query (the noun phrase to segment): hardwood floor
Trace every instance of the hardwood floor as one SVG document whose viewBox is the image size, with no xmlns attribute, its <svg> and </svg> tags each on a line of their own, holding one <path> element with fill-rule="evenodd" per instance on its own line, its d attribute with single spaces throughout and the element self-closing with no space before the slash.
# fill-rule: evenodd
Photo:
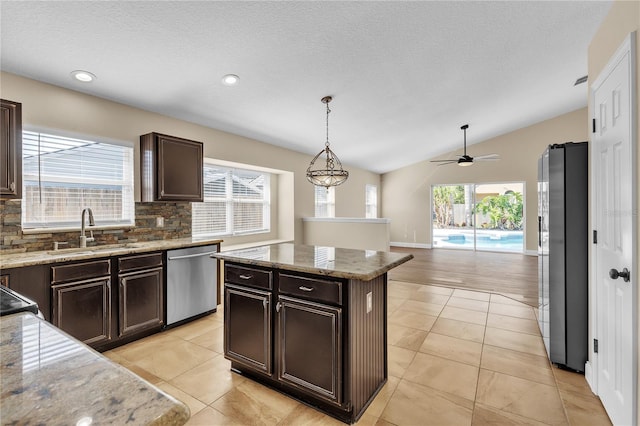
<svg viewBox="0 0 640 426">
<path fill-rule="evenodd" d="M 534 307 L 538 306 L 538 296 L 537 257 L 522 254 L 475 251 L 448 249 L 422 249 L 391 247 L 392 252 L 412 253 L 415 258 L 390 271 L 388 277 L 393 280 L 415 283 L 475 290 L 501 294 Z"/>
</svg>

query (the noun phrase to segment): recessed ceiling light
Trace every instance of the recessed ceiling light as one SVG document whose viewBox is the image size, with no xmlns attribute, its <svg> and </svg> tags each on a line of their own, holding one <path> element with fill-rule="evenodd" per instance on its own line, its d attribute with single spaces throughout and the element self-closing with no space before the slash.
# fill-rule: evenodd
<svg viewBox="0 0 640 426">
<path fill-rule="evenodd" d="M 239 76 L 232 74 L 228 74 L 222 77 L 222 82 L 224 85 L 231 86 L 238 84 L 239 80 Z"/>
<path fill-rule="evenodd" d="M 91 82 L 96 79 L 95 75 L 87 71 L 80 70 L 76 70 L 71 72 L 71 75 L 75 80 L 86 83 Z"/>
</svg>

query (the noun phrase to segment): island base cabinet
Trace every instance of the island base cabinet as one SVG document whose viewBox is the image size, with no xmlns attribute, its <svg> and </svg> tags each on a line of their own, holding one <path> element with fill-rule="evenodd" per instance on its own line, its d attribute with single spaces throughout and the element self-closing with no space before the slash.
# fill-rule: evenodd
<svg viewBox="0 0 640 426">
<path fill-rule="evenodd" d="M 284 297 L 280 297 L 276 307 L 278 323 L 279 362 L 278 379 L 300 390 L 310 392 L 315 396 L 336 404 L 340 405 L 342 401 L 342 312 L 340 308 Z"/>
<path fill-rule="evenodd" d="M 273 268 L 241 265 L 225 261 L 225 357 L 231 361 L 233 371 L 278 390 L 348 424 L 357 422 L 387 381 L 387 342 L 386 273 L 368 280 L 338 278 Z"/>
<path fill-rule="evenodd" d="M 91 346 L 98 346 L 111 340 L 110 329 L 111 283 L 109 278 L 99 278 L 84 281 L 52 286 L 53 296 L 53 324 L 77 339 Z"/>
<path fill-rule="evenodd" d="M 120 276 L 119 281 L 119 333 L 120 337 L 129 335 L 139 331 L 163 325 L 163 305 L 162 268 L 154 269 Z"/>
<path fill-rule="evenodd" d="M 231 360 L 262 374 L 272 375 L 272 335 L 271 292 L 256 290 L 225 284 L 225 320 L 224 349 L 226 357 Z"/>
</svg>

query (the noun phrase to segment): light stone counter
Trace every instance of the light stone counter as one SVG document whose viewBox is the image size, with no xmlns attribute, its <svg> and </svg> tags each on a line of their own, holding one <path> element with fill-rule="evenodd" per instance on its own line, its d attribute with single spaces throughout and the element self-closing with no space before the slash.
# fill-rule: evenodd
<svg viewBox="0 0 640 426">
<path fill-rule="evenodd" d="M 40 251 L 19 253 L 5 254 L 0 253 L 0 269 L 5 269 L 45 264 L 96 258 L 157 251 L 170 250 L 182 248 L 216 244 L 223 242 L 219 239 L 207 239 L 184 238 L 180 239 L 160 240 L 144 242 L 135 242 L 120 244 L 91 246 L 86 248 L 80 248 L 62 249 L 54 251 Z"/>
<path fill-rule="evenodd" d="M 82 425 L 96 424 L 143 425 L 182 425 L 191 417 L 188 407 L 118 364 L 113 362 L 30 313 L 19 313 L 0 317 L 0 335 L 1 389 L 0 410 L 3 424 Z"/>
<path fill-rule="evenodd" d="M 413 258 L 411 254 L 384 252 L 380 251 L 349 249 L 284 243 L 241 250 L 227 251 L 211 255 L 220 259 L 247 264 L 335 277 L 368 281 Z"/>
</svg>

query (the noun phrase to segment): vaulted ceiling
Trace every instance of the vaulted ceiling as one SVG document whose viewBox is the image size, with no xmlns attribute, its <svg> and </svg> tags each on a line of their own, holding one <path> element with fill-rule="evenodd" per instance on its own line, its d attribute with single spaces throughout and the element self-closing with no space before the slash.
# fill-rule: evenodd
<svg viewBox="0 0 640 426">
<path fill-rule="evenodd" d="M 326 95 L 333 96 L 329 125 L 330 145 L 344 163 L 381 173 L 462 148 L 461 125 L 469 123 L 468 140 L 472 156 L 474 143 L 586 106 L 588 84 L 573 86 L 576 79 L 587 74 L 587 47 L 611 5 L 610 1 L 241 1 L 1 1 L 0 6 L 1 31 L 0 69 L 9 72 L 313 155 L 323 148 L 325 140 L 325 105 L 319 100 Z M 72 80 L 71 70 L 88 70 L 98 78 L 90 84 Z M 237 74 L 241 81 L 233 88 L 220 83 L 224 74 Z"/>
</svg>

